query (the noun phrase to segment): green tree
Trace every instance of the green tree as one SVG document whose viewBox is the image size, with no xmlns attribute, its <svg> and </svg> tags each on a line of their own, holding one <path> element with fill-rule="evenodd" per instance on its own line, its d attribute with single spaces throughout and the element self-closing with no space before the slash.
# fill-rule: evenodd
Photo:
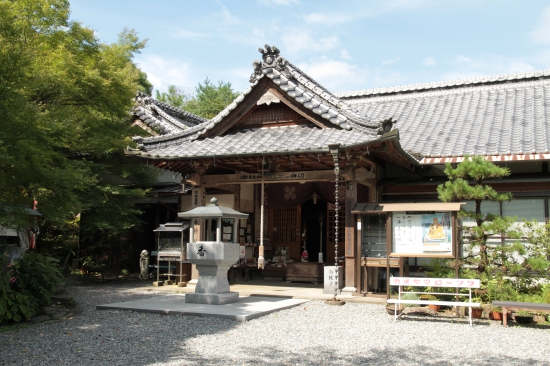
<svg viewBox="0 0 550 366">
<path fill-rule="evenodd" d="M 189 100 L 189 96 L 183 93 L 181 89 L 179 89 L 174 85 L 170 85 L 167 92 L 160 93 L 157 89 L 156 94 L 156 99 L 160 101 L 181 109 L 184 109 Z"/>
<path fill-rule="evenodd" d="M 199 83 L 195 90 L 195 95 L 187 103 L 184 108 L 185 110 L 208 119 L 212 119 L 236 98 L 240 94 L 234 91 L 230 82 L 224 83 L 223 81 L 219 81 L 217 86 L 211 83 L 207 77 L 203 84 Z"/>
<path fill-rule="evenodd" d="M 527 254 L 525 265 L 529 270 L 534 272 L 541 278 L 550 279 L 550 223 L 545 224 L 537 222 L 537 220 L 524 220 L 524 227 L 522 235 L 530 244 L 526 249 Z"/>
<path fill-rule="evenodd" d="M 69 20 L 70 9 L 68 0 L 0 0 L 0 115 L 0 215 L 0 223 L 25 226 L 27 217 L 20 205 L 30 203 L 34 197 L 39 203 L 38 209 L 44 216 L 43 225 L 64 226 L 82 212 L 94 212 L 99 220 L 92 220 L 94 226 L 84 227 L 84 231 L 105 230 L 105 234 L 124 230 L 138 223 L 131 199 L 145 195 L 144 187 L 154 178 L 149 170 L 124 157 L 122 149 L 131 143 L 132 130 L 128 116 L 136 90 L 147 91 L 146 77 L 133 62 L 133 58 L 145 45 L 145 41 L 140 41 L 134 31 L 123 30 L 116 44 L 102 44 L 95 36 L 93 30 L 82 26 L 79 22 Z M 100 220 L 109 224 L 97 225 Z"/>
<path fill-rule="evenodd" d="M 474 201 L 475 207 L 474 211 L 459 211 L 459 217 L 475 220 L 476 226 L 464 228 L 464 237 L 469 245 L 469 256 L 470 264 L 474 265 L 478 273 L 482 274 L 489 265 L 490 255 L 488 250 L 487 241 L 490 236 L 499 234 L 505 236 L 518 236 L 518 234 L 511 232 L 510 228 L 516 218 L 503 217 L 489 213 L 483 214 L 481 209 L 482 201 L 488 201 L 497 202 L 508 201 L 512 199 L 511 193 L 500 193 L 484 182 L 488 179 L 502 178 L 511 174 L 508 168 L 499 167 L 480 156 L 467 157 L 455 169 L 450 164 L 446 164 L 445 173 L 449 180 L 444 184 L 437 187 L 439 199 L 446 202 L 454 202 L 470 200 Z"/>
</svg>

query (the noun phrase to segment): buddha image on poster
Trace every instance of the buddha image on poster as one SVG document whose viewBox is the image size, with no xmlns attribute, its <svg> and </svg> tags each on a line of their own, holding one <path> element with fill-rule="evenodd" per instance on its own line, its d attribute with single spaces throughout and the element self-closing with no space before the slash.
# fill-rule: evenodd
<svg viewBox="0 0 550 366">
<path fill-rule="evenodd" d="M 423 214 L 422 217 L 423 252 L 444 252 L 451 251 L 450 214 L 448 213 L 437 213 L 433 214 Z"/>
</svg>

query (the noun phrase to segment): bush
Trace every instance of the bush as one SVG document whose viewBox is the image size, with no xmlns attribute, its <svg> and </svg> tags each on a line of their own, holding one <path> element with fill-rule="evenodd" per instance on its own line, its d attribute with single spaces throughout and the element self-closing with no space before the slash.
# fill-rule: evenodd
<svg viewBox="0 0 550 366">
<path fill-rule="evenodd" d="M 46 257 L 28 250 L 23 257 L 14 263 L 17 279 L 14 288 L 17 292 L 34 297 L 37 302 L 37 306 L 40 308 L 51 304 L 51 296 L 56 293 L 59 287 L 62 283 L 62 274 L 57 264 L 51 261 Z"/>
<path fill-rule="evenodd" d="M 26 295 L 18 293 L 12 289 L 17 279 L 14 275 L 14 271 L 6 255 L 0 253 L 0 324 L 11 322 L 19 322 L 24 318 L 28 320 L 36 313 L 33 310 L 33 300 Z"/>
<path fill-rule="evenodd" d="M 29 319 L 40 311 L 42 307 L 46 306 L 51 304 L 51 297 L 58 289 L 62 282 L 62 278 L 61 273 L 57 265 L 41 255 L 33 252 L 26 252 L 25 255 L 10 266 L 5 255 L 1 255 L 0 264 L 2 271 L 0 274 L 0 323 L 12 322 L 18 322 L 24 319 Z"/>
</svg>

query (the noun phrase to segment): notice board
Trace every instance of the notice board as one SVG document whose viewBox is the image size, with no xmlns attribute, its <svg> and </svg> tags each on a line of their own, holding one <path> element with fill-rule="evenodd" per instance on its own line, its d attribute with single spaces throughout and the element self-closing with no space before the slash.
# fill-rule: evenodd
<svg viewBox="0 0 550 366">
<path fill-rule="evenodd" d="M 452 212 L 403 212 L 392 212 L 392 255 L 399 256 L 422 257 L 454 257 L 453 232 L 453 216 Z"/>
</svg>

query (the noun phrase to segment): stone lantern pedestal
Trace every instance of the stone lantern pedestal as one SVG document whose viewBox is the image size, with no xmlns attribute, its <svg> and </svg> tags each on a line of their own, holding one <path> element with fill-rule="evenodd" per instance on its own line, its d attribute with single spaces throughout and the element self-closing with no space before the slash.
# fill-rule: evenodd
<svg viewBox="0 0 550 366">
<path fill-rule="evenodd" d="M 227 273 L 231 265 L 236 262 L 239 258 L 240 245 L 236 243 L 196 242 L 187 244 L 188 261 L 195 264 L 199 273 L 199 277 L 195 289 L 195 293 L 187 293 L 185 296 L 186 303 L 190 303 L 220 305 L 230 303 L 237 302 L 239 298 L 239 292 L 230 292 L 230 288 L 227 277 Z"/>
</svg>

